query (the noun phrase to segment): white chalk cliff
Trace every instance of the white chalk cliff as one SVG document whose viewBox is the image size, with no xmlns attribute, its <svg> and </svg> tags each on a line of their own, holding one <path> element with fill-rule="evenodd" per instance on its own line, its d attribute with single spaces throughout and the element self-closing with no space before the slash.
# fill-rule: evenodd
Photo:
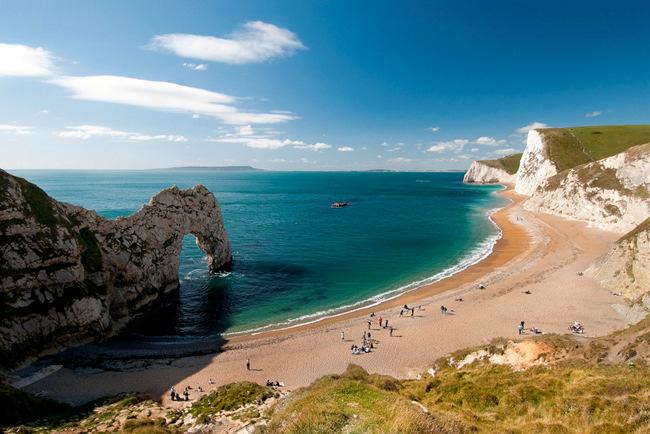
<svg viewBox="0 0 650 434">
<path fill-rule="evenodd" d="M 519 168 L 516 175 L 515 190 L 518 193 L 531 196 L 540 184 L 548 178 L 556 174 L 557 170 L 555 164 L 550 160 L 549 155 L 548 147 L 544 140 L 543 135 L 537 130 L 531 130 L 528 134 L 526 147 L 521 158 Z"/>
<path fill-rule="evenodd" d="M 148 311 L 167 294 L 178 288 L 179 257 L 183 236 L 190 233 L 195 235 L 199 246 L 207 255 L 209 269 L 216 270 L 229 266 L 231 262 L 230 247 L 218 204 L 214 196 L 202 185 L 184 191 L 174 187 L 161 191 L 136 213 L 128 217 L 108 221 L 91 211 L 54 200 L 35 185 L 0 170 L 0 366 L 13 366 L 28 358 L 115 334 L 134 318 Z"/>
<path fill-rule="evenodd" d="M 516 179 L 516 175 L 507 173 L 504 169 L 491 166 L 481 161 L 474 161 L 464 176 L 463 181 L 466 183 L 514 183 Z"/>
<path fill-rule="evenodd" d="M 587 222 L 591 226 L 606 230 L 623 233 L 630 231 L 650 216 L 650 144 L 634 146 L 619 154 L 594 162 L 581 165 L 542 180 L 533 194 L 525 203 L 525 208 Z"/>
<path fill-rule="evenodd" d="M 585 274 L 589 275 L 606 287 L 615 292 L 620 292 L 622 296 L 630 300 L 637 301 L 650 290 L 650 218 L 617 241 L 612 247 L 609 252 L 588 268 Z"/>
</svg>

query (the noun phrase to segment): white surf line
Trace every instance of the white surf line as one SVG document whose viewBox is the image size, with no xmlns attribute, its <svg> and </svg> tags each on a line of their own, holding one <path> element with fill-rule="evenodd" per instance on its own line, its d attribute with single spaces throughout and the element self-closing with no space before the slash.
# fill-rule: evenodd
<svg viewBox="0 0 650 434">
<path fill-rule="evenodd" d="M 338 317 L 376 306 L 380 304 L 394 299 L 427 285 L 435 283 L 450 277 L 482 261 L 492 253 L 497 241 L 503 237 L 503 232 L 491 216 L 496 212 L 506 207 L 514 201 L 509 198 L 509 204 L 502 207 L 490 209 L 487 213 L 488 220 L 497 228 L 497 234 L 489 237 L 485 240 L 467 256 L 457 264 L 442 271 L 432 276 L 371 297 L 352 304 L 304 315 L 296 318 L 247 330 L 221 334 L 225 337 L 249 334 L 255 336 L 268 331 L 283 331 L 320 322 L 327 319 Z M 487 248 L 480 249 L 480 245 L 488 244 Z M 304 321 L 310 318 L 315 318 L 309 321 Z M 387 294 L 393 294 L 387 298 Z M 505 186 L 500 191 L 505 190 Z"/>
</svg>

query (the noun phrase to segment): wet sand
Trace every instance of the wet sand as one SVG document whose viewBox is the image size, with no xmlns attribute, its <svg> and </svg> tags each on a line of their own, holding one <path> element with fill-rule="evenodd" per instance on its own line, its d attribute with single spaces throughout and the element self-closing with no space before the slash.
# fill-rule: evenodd
<svg viewBox="0 0 650 434">
<path fill-rule="evenodd" d="M 263 383 L 268 379 L 283 381 L 289 390 L 306 385 L 323 375 L 342 372 L 349 363 L 356 363 L 370 371 L 405 378 L 413 378 L 427 370 L 437 358 L 464 347 L 482 344 L 497 336 L 515 337 L 520 320 L 526 321 L 526 327 L 539 327 L 545 332 L 565 333 L 568 325 L 577 319 L 585 326 L 587 336 L 603 335 L 626 325 L 610 305 L 621 301 L 587 277 L 579 275 L 618 238 L 618 234 L 587 228 L 584 224 L 551 216 L 525 211 L 521 205 L 523 198 L 508 190 L 500 193 L 512 199 L 512 203 L 491 216 L 503 233 L 492 254 L 480 262 L 453 276 L 410 292 L 374 307 L 358 310 L 293 328 L 231 337 L 219 354 L 153 361 L 146 366 L 123 371 L 86 371 L 64 368 L 25 388 L 32 392 L 42 392 L 53 398 L 75 403 L 123 392 L 141 392 L 161 397 L 168 406 L 184 405 L 168 401 L 167 392 L 173 384 L 181 391 L 187 384 L 194 388 L 190 398 L 195 399 L 201 394 L 195 391 L 200 385 L 206 392 L 222 384 L 245 380 Z M 360 346 L 362 333 L 366 331 L 370 312 L 375 312 L 371 329 L 377 347 L 370 354 L 352 355 L 349 347 L 354 343 Z M 395 329 L 393 338 L 387 329 L 378 329 L 378 317 L 386 318 Z M 413 315 L 398 316 L 403 304 L 420 306 Z M 439 305 L 448 306 L 449 315 L 441 315 Z M 251 359 L 252 371 L 246 371 L 245 361 Z M 340 340 L 342 330 L 346 340 Z"/>
</svg>

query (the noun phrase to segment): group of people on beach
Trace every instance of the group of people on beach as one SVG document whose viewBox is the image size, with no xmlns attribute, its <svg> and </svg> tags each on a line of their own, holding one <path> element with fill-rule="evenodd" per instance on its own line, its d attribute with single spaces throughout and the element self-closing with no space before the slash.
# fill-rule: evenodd
<svg viewBox="0 0 650 434">
<path fill-rule="evenodd" d="M 181 401 L 183 400 L 181 394 L 177 393 L 177 392 L 174 386 L 173 386 L 170 391 L 170 396 L 172 401 Z M 182 395 L 185 397 L 184 401 L 189 401 L 189 391 L 190 387 L 186 386 L 183 391 Z"/>
<path fill-rule="evenodd" d="M 525 325 L 525 321 L 523 319 L 518 326 L 518 335 L 522 335 L 526 333 Z M 536 327 L 532 327 L 527 331 L 533 334 L 540 334 L 542 333 L 541 329 L 540 329 Z"/>
</svg>

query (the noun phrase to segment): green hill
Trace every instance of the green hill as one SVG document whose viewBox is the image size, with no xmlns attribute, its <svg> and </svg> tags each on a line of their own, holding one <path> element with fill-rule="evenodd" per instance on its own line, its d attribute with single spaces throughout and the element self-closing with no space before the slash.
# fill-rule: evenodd
<svg viewBox="0 0 650 434">
<path fill-rule="evenodd" d="M 481 160 L 480 162 L 487 166 L 503 170 L 512 175 L 516 173 L 518 169 L 521 158 L 523 154 L 521 153 L 511 155 L 507 156 L 494 160 Z"/>
<path fill-rule="evenodd" d="M 599 160 L 622 152 L 633 146 L 650 143 L 650 125 L 623 125 L 621 126 L 600 126 L 557 128 L 547 128 L 539 130 L 548 146 L 549 157 L 555 164 L 559 172 L 583 164 Z"/>
</svg>

